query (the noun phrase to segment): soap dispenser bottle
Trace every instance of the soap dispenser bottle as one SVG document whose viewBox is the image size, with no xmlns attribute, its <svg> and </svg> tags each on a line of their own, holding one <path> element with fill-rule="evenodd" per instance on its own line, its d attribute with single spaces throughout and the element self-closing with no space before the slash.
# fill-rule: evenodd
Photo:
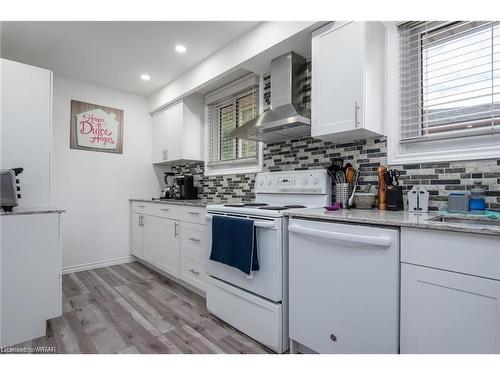
<svg viewBox="0 0 500 375">
<path fill-rule="evenodd" d="M 479 182 L 475 181 L 473 185 L 470 190 L 471 193 L 469 201 L 469 210 L 476 213 L 485 211 L 486 207 L 485 198 L 485 194 L 486 188 Z"/>
</svg>

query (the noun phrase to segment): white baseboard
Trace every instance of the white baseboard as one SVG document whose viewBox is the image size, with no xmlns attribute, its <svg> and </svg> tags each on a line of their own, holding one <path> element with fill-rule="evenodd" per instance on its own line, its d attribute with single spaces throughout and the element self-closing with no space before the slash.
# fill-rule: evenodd
<svg viewBox="0 0 500 375">
<path fill-rule="evenodd" d="M 132 262 L 136 260 L 136 258 L 132 256 L 123 257 L 101 261 L 99 261 L 71 266 L 62 267 L 62 274 L 66 274 L 71 273 L 83 271 L 99 268 L 106 267 L 119 264 L 128 263 Z"/>
</svg>

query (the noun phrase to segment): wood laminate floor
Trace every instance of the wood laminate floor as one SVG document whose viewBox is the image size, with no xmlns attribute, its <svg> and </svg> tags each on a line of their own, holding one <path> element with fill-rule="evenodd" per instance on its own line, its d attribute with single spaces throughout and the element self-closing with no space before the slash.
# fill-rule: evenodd
<svg viewBox="0 0 500 375">
<path fill-rule="evenodd" d="M 209 313 L 206 308 L 205 299 L 139 263 L 130 263 L 70 274 L 63 276 L 63 316 L 48 321 L 47 336 L 25 342 L 14 347 L 55 347 L 57 353 L 249 353 L 267 353 L 271 351 L 228 325 Z"/>
</svg>

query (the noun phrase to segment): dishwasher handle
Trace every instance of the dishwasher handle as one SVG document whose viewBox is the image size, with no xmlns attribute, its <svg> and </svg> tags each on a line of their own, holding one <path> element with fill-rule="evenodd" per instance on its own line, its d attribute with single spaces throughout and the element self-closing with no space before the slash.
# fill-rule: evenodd
<svg viewBox="0 0 500 375">
<path fill-rule="evenodd" d="M 290 232 L 317 237 L 354 243 L 361 244 L 376 245 L 374 246 L 389 247 L 392 243 L 391 238 L 387 237 L 371 236 L 355 234 L 351 234 L 332 231 L 328 231 L 315 229 L 306 228 L 296 225 L 290 225 L 288 228 Z"/>
</svg>

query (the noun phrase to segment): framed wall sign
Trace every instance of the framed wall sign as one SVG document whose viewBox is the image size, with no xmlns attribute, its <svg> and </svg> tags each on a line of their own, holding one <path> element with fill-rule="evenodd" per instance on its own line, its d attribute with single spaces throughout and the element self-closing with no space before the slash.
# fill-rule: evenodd
<svg viewBox="0 0 500 375">
<path fill-rule="evenodd" d="M 72 100 L 71 103 L 71 120 L 70 143 L 70 148 L 74 149 L 123 154 L 123 110 Z"/>
</svg>

